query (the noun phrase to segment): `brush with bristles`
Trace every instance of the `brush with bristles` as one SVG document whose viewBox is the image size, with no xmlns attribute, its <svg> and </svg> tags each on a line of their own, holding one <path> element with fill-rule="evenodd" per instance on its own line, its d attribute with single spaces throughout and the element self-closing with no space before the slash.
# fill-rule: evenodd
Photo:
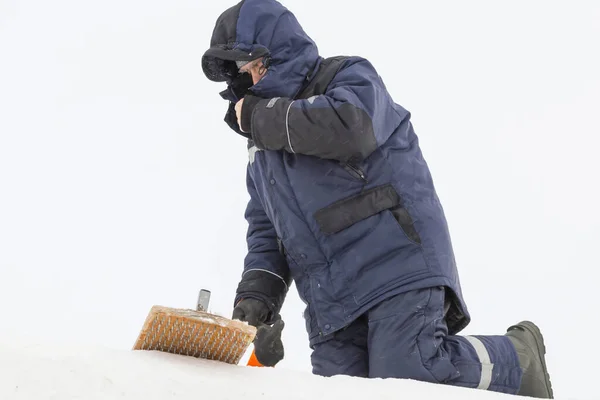
<svg viewBox="0 0 600 400">
<path fill-rule="evenodd" d="M 252 343 L 256 334 L 256 328 L 243 322 L 226 318 L 206 312 L 210 296 L 210 291 L 202 290 L 199 296 L 196 310 L 171 308 L 162 306 L 152 306 L 134 346 L 133 350 L 153 350 L 200 358 L 220 361 L 231 364 L 238 364 L 248 348 Z"/>
</svg>

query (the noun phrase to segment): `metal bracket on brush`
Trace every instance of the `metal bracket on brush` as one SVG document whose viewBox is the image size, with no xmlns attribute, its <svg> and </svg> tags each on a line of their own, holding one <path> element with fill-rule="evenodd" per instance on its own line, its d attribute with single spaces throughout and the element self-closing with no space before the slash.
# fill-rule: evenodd
<svg viewBox="0 0 600 400">
<path fill-rule="evenodd" d="M 197 303 L 196 310 L 198 311 L 207 312 L 210 300 L 211 293 L 210 291 L 205 289 L 201 289 L 199 293 Z"/>
</svg>

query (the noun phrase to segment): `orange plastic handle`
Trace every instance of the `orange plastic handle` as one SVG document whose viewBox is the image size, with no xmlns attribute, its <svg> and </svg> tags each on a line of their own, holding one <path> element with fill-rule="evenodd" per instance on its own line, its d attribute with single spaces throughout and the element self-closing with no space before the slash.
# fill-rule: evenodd
<svg viewBox="0 0 600 400">
<path fill-rule="evenodd" d="M 254 367 L 264 367 L 257 359 L 255 353 L 255 351 L 253 350 L 247 364 L 247 366 Z"/>
</svg>

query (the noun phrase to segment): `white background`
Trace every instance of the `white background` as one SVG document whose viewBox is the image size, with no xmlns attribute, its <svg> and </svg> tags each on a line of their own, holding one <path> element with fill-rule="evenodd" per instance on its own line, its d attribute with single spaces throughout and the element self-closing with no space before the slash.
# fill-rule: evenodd
<svg viewBox="0 0 600 400">
<path fill-rule="evenodd" d="M 244 210 L 248 197 L 245 190 L 246 142 L 222 122 L 227 104 L 217 94 L 224 86 L 207 81 L 199 65 L 218 15 L 236 1 L 68 1 L 0 0 L 0 341 L 26 336 L 39 340 L 92 343 L 119 349 L 130 349 L 151 306 L 194 307 L 199 288 L 212 289 L 212 311 L 229 316 L 246 249 Z M 362 2 L 319 0 L 288 0 L 283 3 L 293 11 L 325 56 L 344 54 L 365 56 L 376 66 L 396 101 L 410 111 L 449 221 L 465 296 L 474 320 L 464 334 L 503 334 L 509 325 L 527 318 L 539 323 L 544 332 L 556 395 L 588 398 L 596 387 L 598 316 L 597 282 L 600 215 L 598 136 L 600 132 L 600 2 L 507 1 L 493 4 L 475 1 L 397 2 L 378 0 Z M 300 301 L 293 288 L 284 307 L 286 358 L 277 368 L 311 370 Z"/>
</svg>

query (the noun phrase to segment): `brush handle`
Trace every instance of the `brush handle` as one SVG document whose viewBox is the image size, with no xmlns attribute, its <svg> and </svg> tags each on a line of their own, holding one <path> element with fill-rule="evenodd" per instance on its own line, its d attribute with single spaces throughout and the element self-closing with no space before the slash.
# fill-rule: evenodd
<svg viewBox="0 0 600 400">
<path fill-rule="evenodd" d="M 254 367 L 263 367 L 265 366 L 261 364 L 256 357 L 255 351 L 254 348 L 249 359 L 247 363 L 247 366 Z"/>
<path fill-rule="evenodd" d="M 211 292 L 210 291 L 205 289 L 201 289 L 199 293 L 197 303 L 196 310 L 199 311 L 207 312 L 210 301 Z"/>
</svg>

